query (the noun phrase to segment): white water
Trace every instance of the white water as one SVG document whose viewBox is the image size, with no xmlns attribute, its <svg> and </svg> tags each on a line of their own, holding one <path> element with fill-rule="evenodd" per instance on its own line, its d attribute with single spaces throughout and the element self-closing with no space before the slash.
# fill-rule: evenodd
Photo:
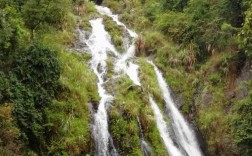
<svg viewBox="0 0 252 156">
<path fill-rule="evenodd" d="M 176 136 L 176 140 L 182 147 L 189 156 L 200 156 L 202 155 L 200 150 L 195 136 L 193 132 L 190 128 L 188 124 L 183 117 L 179 111 L 176 107 L 173 100 L 172 101 L 171 95 L 169 91 L 169 88 L 164 79 L 161 72 L 158 69 L 152 62 L 148 62 L 153 65 L 157 78 L 159 86 L 163 95 L 164 101 L 165 99 L 167 109 L 170 111 L 170 116 L 172 120 L 172 126 Z"/>
<path fill-rule="evenodd" d="M 169 155 L 174 156 L 182 156 L 182 154 L 179 150 L 174 144 L 169 134 L 168 130 L 167 123 L 164 121 L 163 116 L 159 108 L 155 102 L 152 97 L 149 96 L 149 100 L 152 108 L 154 112 L 155 117 L 157 124 L 158 129 L 162 139 L 163 139 L 165 146 L 169 154 Z"/>
<path fill-rule="evenodd" d="M 94 115 L 93 135 L 96 143 L 96 147 L 97 155 L 101 156 L 114 155 L 119 155 L 114 147 L 113 142 L 111 146 L 112 150 L 109 149 L 109 142 L 111 145 L 111 138 L 108 129 L 108 122 L 107 109 L 108 105 L 113 102 L 113 96 L 107 93 L 103 86 L 106 80 L 107 70 L 107 66 L 106 61 L 108 57 L 108 52 L 113 52 L 118 61 L 115 64 L 115 71 L 119 72 L 123 71 L 123 73 L 127 74 L 132 81 L 137 85 L 141 85 L 138 76 L 138 66 L 128 59 L 134 58 L 135 47 L 133 42 L 127 49 L 126 53 L 123 55 L 119 54 L 115 48 L 115 47 L 111 42 L 111 38 L 105 30 L 103 23 L 103 18 L 99 18 L 94 20 L 89 20 L 92 27 L 92 31 L 90 37 L 87 39 L 85 39 L 85 31 L 78 30 L 80 35 L 81 42 L 85 43 L 90 51 L 92 58 L 90 62 L 92 70 L 96 75 L 98 79 L 97 83 L 99 95 L 101 98 L 97 111 Z M 126 28 L 125 24 L 124 26 L 125 30 L 129 31 L 130 37 L 136 38 L 138 36 L 134 32 Z M 117 19 L 117 23 L 121 23 Z M 99 8 L 97 6 L 97 11 Z"/>
<path fill-rule="evenodd" d="M 127 30 L 131 37 L 137 38 L 135 37 L 139 36 L 133 31 L 127 28 L 123 23 L 119 21 L 118 16 L 119 15 L 116 15 L 112 14 L 111 10 L 109 8 L 101 6 L 96 6 L 96 8 L 100 14 L 106 15 L 112 18 L 117 24 L 117 25 L 122 26 L 126 29 L 124 30 Z"/>
<path fill-rule="evenodd" d="M 92 58 L 91 62 L 91 67 L 98 79 L 98 84 L 97 82 L 98 90 L 99 94 L 101 98 L 97 112 L 97 113 L 94 114 L 94 119 L 93 134 L 96 144 L 96 148 L 99 156 L 114 155 L 112 154 L 116 155 L 116 150 L 114 149 L 110 152 L 108 148 L 109 141 L 110 135 L 108 129 L 108 123 L 107 110 L 108 104 L 112 103 L 113 97 L 107 93 L 103 86 L 104 82 L 106 78 L 107 70 L 107 66 L 106 61 L 108 52 L 112 51 L 117 57 L 118 53 L 116 51 L 114 46 L 112 45 L 110 41 L 110 37 L 106 31 L 105 32 L 104 26 L 102 22 L 102 18 L 97 18 L 99 19 L 92 20 L 90 21 L 92 28 L 92 32 L 88 40 L 86 40 L 86 43 L 89 48 L 91 52 Z"/>
<path fill-rule="evenodd" d="M 119 57 L 115 65 L 115 71 L 119 73 L 120 72 L 122 72 L 128 75 L 135 85 L 141 85 L 140 82 L 138 75 L 138 69 L 139 67 L 136 63 L 135 65 L 131 59 L 133 59 L 135 54 L 135 43 L 134 41 L 138 36 L 135 32 L 127 28 L 123 23 L 119 21 L 118 16 L 119 15 L 113 15 L 109 8 L 100 6 L 96 6 L 96 8 L 100 14 L 102 14 L 110 17 L 116 22 L 118 26 L 122 26 L 132 39 L 133 41 L 131 45 L 129 47 L 127 46 L 128 45 L 124 46 L 129 48 L 126 48 L 126 53 L 125 53 Z"/>
<path fill-rule="evenodd" d="M 153 155 L 151 147 L 149 146 L 147 142 L 143 139 L 141 139 L 141 149 L 143 152 L 144 156 L 149 156 Z"/>
<path fill-rule="evenodd" d="M 115 47 L 112 43 L 109 34 L 105 30 L 102 22 L 102 18 L 95 19 L 90 21 L 92 28 L 92 32 L 89 39 L 85 39 L 84 31 L 79 30 L 81 39 L 85 42 L 91 52 L 89 53 L 92 55 L 91 66 L 98 79 L 97 83 L 99 94 L 101 98 L 97 111 L 94 115 L 93 135 L 95 140 L 97 155 L 101 156 L 118 155 L 108 130 L 108 123 L 107 108 L 113 101 L 113 96 L 107 93 L 103 85 L 106 81 L 107 69 L 106 61 L 108 57 L 108 53 L 112 51 L 117 60 L 114 64 L 114 70 L 120 74 L 127 74 L 134 84 L 141 86 L 138 74 L 138 70 L 139 66 L 133 62 L 135 53 L 135 47 L 134 42 L 138 35 L 133 31 L 128 29 L 123 23 L 119 21 L 117 15 L 113 15 L 109 9 L 105 7 L 95 6 L 99 13 L 109 16 L 120 26 L 123 26 L 128 35 L 124 44 L 125 50 L 124 54 L 118 53 Z M 167 108 L 170 110 L 171 114 L 172 126 L 176 136 L 175 142 L 180 145 L 177 147 L 169 134 L 167 124 L 164 120 L 161 112 L 154 100 L 150 97 L 148 97 L 156 119 L 158 129 L 170 156 L 176 156 L 185 155 L 185 151 L 189 156 L 200 156 L 201 154 L 193 133 L 174 104 L 170 95 L 167 84 L 165 82 L 161 74 L 153 63 L 150 63 L 154 66 L 160 88 L 162 91 Z M 143 152 L 152 150 L 142 136 L 141 145 Z M 132 41 L 130 45 L 130 41 Z"/>
</svg>

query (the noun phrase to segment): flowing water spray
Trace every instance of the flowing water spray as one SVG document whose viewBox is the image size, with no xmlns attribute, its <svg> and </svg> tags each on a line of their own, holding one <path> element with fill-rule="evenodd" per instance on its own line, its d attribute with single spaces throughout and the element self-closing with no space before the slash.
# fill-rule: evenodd
<svg viewBox="0 0 252 156">
<path fill-rule="evenodd" d="M 118 155 L 118 154 L 113 144 L 113 142 L 108 129 L 108 120 L 107 109 L 109 105 L 113 102 L 113 96 L 107 93 L 103 85 L 105 83 L 107 75 L 107 66 L 106 61 L 108 57 L 108 52 L 113 52 L 118 61 L 117 61 L 115 66 L 118 72 L 122 71 L 129 76 L 132 81 L 137 85 L 140 85 L 138 74 L 138 66 L 129 60 L 129 59 L 134 57 L 134 53 L 135 47 L 133 42 L 127 49 L 127 52 L 123 55 L 119 54 L 116 50 L 114 45 L 111 42 L 111 38 L 105 30 L 102 17 L 94 20 L 90 20 L 91 28 L 92 26 L 92 31 L 90 37 L 86 40 L 85 32 L 78 29 L 81 42 L 85 41 L 84 42 L 90 51 L 92 58 L 90 62 L 92 69 L 96 75 L 98 79 L 97 85 L 99 94 L 101 98 L 97 111 L 94 115 L 93 135 L 95 142 L 97 155 L 101 156 L 112 155 Z M 132 38 L 136 38 L 138 36 L 134 32 L 126 28 L 125 24 L 124 26 L 125 30 L 127 30 Z M 96 8 L 99 10 L 99 7 Z"/>
<path fill-rule="evenodd" d="M 108 7 L 96 6 L 97 11 L 101 14 L 111 17 L 116 22 L 118 26 L 122 26 L 127 34 L 124 41 L 124 46 L 125 52 L 122 54 L 118 53 L 115 47 L 111 42 L 111 38 L 105 30 L 102 22 L 102 18 L 95 19 L 90 21 L 92 28 L 92 32 L 86 40 L 85 31 L 79 30 L 80 38 L 89 50 L 92 57 L 90 64 L 91 67 L 98 79 L 97 83 L 99 94 L 101 98 L 98 108 L 94 115 L 93 135 L 96 147 L 96 154 L 99 156 L 116 156 L 118 154 L 113 144 L 113 141 L 108 129 L 108 119 L 107 110 L 113 101 L 113 96 L 107 93 L 104 86 L 107 80 L 107 66 L 106 61 L 108 57 L 108 53 L 112 52 L 116 60 L 114 63 L 114 70 L 119 74 L 127 74 L 134 84 L 141 86 L 138 71 L 139 66 L 134 63 L 135 47 L 135 41 L 138 36 L 135 32 L 127 28 L 123 23 L 118 20 L 118 16 L 112 14 Z M 149 96 L 149 101 L 153 110 L 157 124 L 157 127 L 163 140 L 169 155 L 174 156 L 180 156 L 184 155 L 195 156 L 200 156 L 202 155 L 198 147 L 196 140 L 192 131 L 175 106 L 170 95 L 168 88 L 161 73 L 153 63 L 148 62 L 153 65 L 158 80 L 159 86 L 163 94 L 164 99 L 166 103 L 166 106 L 170 113 L 171 123 L 171 127 L 176 137 L 171 136 L 168 125 L 163 118 L 161 111 L 151 96 Z M 146 155 L 151 155 L 151 148 L 144 139 L 140 122 L 138 118 L 138 121 L 140 130 L 141 148 L 145 156 Z"/>
<path fill-rule="evenodd" d="M 109 95 L 106 91 L 103 85 L 106 79 L 107 71 L 107 66 L 106 62 L 108 53 L 112 51 L 116 57 L 118 54 L 115 49 L 115 48 L 111 43 L 109 34 L 105 31 L 104 26 L 102 22 L 102 18 L 97 18 L 99 19 L 92 20 L 90 21 L 92 28 L 92 32 L 88 40 L 86 40 L 86 44 L 90 50 L 91 52 L 92 58 L 90 62 L 91 65 L 90 65 L 92 69 L 96 75 L 98 79 L 98 83 L 97 83 L 99 95 L 101 98 L 98 109 L 94 116 L 93 134 L 96 145 L 96 147 L 97 155 L 101 156 L 112 155 L 117 155 L 117 153 L 110 138 L 110 135 L 108 129 L 108 124 L 107 109 L 109 105 L 113 100 L 113 96 Z M 109 148 L 109 141 L 112 145 L 111 146 L 111 151 Z"/>
<path fill-rule="evenodd" d="M 123 23 L 119 21 L 118 16 L 119 15 L 113 15 L 109 8 L 100 6 L 96 6 L 96 8 L 100 14 L 102 14 L 110 17 L 115 21 L 118 26 L 122 26 L 124 29 L 128 34 L 131 39 L 132 37 L 132 42 L 129 47 L 127 46 L 128 45 L 124 46 L 129 48 L 126 48 L 126 53 L 122 54 L 122 56 L 118 58 L 115 64 L 115 70 L 116 72 L 120 72 L 122 71 L 129 76 L 129 77 L 133 82 L 135 84 L 140 86 L 141 84 L 138 75 L 138 70 L 139 66 L 137 64 L 133 63 L 132 59 L 134 58 L 135 52 L 135 40 L 138 36 L 135 32 L 127 28 Z"/>
<path fill-rule="evenodd" d="M 174 132 L 176 136 L 176 140 L 177 142 L 189 156 L 201 156 L 202 154 L 200 150 L 198 145 L 197 140 L 193 132 L 190 128 L 188 124 L 183 117 L 179 111 L 176 107 L 174 102 L 172 98 L 170 93 L 169 88 L 164 79 L 161 72 L 158 69 L 152 62 L 148 62 L 153 65 L 157 78 L 159 86 L 163 95 L 166 105 L 166 107 L 169 111 L 170 112 L 169 115 L 171 119 L 172 123 L 172 127 Z"/>
<path fill-rule="evenodd" d="M 174 144 L 169 134 L 167 124 L 163 118 L 163 116 L 159 108 L 155 102 L 152 97 L 149 96 L 149 100 L 152 108 L 153 109 L 157 124 L 158 129 L 162 139 L 163 139 L 165 146 L 169 154 L 169 155 L 174 156 L 183 156 L 183 155 L 179 150 Z"/>
</svg>

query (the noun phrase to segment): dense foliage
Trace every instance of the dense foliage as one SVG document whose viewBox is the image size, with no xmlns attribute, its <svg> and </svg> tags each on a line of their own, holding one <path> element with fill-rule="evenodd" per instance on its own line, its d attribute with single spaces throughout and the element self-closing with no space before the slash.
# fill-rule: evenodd
<svg viewBox="0 0 252 156">
<path fill-rule="evenodd" d="M 74 28 L 76 24 L 73 7 L 75 2 L 68 0 L 30 0 L 26 1 L 10 0 L 1 0 L 0 5 L 0 89 L 0 120 L 1 124 L 0 137 L 0 155 L 32 155 L 63 154 L 78 155 L 81 153 L 91 153 L 93 148 L 89 131 L 87 127 L 90 121 L 89 117 L 88 104 L 89 100 L 95 102 L 99 100 L 95 82 L 96 80 L 84 62 L 84 57 L 65 51 L 66 47 L 72 44 L 74 37 Z M 71 132 L 74 136 L 69 136 L 67 132 Z M 73 75 L 79 76 L 73 79 Z M 85 81 L 83 77 L 89 77 Z M 68 59 L 72 59 L 70 64 Z M 83 138 L 81 142 L 79 138 Z M 69 128 L 62 128 L 68 126 Z"/>
<path fill-rule="evenodd" d="M 15 104 L 14 116 L 17 120 L 17 124 L 22 130 L 24 139 L 28 139 L 29 146 L 30 146 L 34 149 L 41 151 L 45 149 L 46 143 L 46 128 L 47 118 L 45 115 L 45 109 L 51 104 L 52 100 L 55 96 L 56 91 L 60 74 L 59 63 L 54 52 L 50 51 L 50 50 L 37 45 L 34 45 L 21 55 L 14 63 L 13 71 L 10 76 L 11 77 L 10 82 L 9 94 L 10 102 Z"/>
<path fill-rule="evenodd" d="M 137 43 L 137 56 L 151 56 L 167 76 L 167 80 L 171 87 L 182 104 L 181 109 L 190 120 L 195 120 L 207 144 L 207 151 L 213 155 L 250 155 L 251 142 L 251 117 L 248 112 L 252 108 L 250 96 L 251 89 L 242 84 L 251 79 L 251 5 L 251 1 L 247 0 L 220 0 L 216 1 L 200 0 L 163 0 L 157 1 L 153 0 L 135 1 L 131 3 L 129 1 L 119 2 L 115 0 L 104 1 L 105 5 L 110 7 L 116 12 L 121 14 L 120 18 L 136 30 L 141 34 Z"/>
<path fill-rule="evenodd" d="M 108 114 L 110 119 L 110 133 L 121 155 L 141 155 L 139 127 L 142 127 L 143 136 L 152 146 L 154 155 L 167 155 L 153 118 L 153 114 L 148 103 L 147 93 L 151 93 L 162 109 L 162 98 L 156 82 L 152 67 L 140 57 L 150 56 L 167 77 L 167 81 L 181 103 L 181 109 L 188 120 L 192 121 L 197 125 L 202 136 L 206 143 L 205 151 L 213 155 L 251 155 L 252 134 L 251 125 L 252 118 L 251 69 L 252 47 L 252 4 L 250 0 L 123 0 L 104 0 L 104 5 L 108 6 L 116 13 L 120 14 L 119 18 L 130 27 L 135 29 L 139 36 L 136 42 L 137 62 L 140 66 L 142 87 L 133 86 L 131 81 L 127 77 L 123 77 L 106 87 L 115 95 L 114 105 Z M 90 56 L 75 53 L 67 49 L 75 44 L 76 37 L 74 30 L 77 24 L 88 31 L 92 30 L 88 20 L 98 16 L 93 3 L 81 0 L 0 0 L 0 155 L 77 155 L 94 154 L 94 145 L 89 127 L 91 120 L 89 104 L 95 107 L 99 100 L 95 76 L 88 68 L 86 63 Z M 104 25 L 117 49 L 121 52 L 123 43 L 123 28 L 119 27 L 108 17 L 104 17 Z M 113 60 L 108 60 L 108 78 L 113 74 Z M 99 0 L 93 1 L 101 4 Z"/>
</svg>

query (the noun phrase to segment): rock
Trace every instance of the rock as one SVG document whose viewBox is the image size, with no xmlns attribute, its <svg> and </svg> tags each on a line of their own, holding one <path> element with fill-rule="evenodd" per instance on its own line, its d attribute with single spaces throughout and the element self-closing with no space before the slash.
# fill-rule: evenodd
<svg viewBox="0 0 252 156">
<path fill-rule="evenodd" d="M 209 93 L 207 88 L 204 88 L 201 95 L 200 105 L 200 109 L 206 108 L 209 107 L 210 104 L 212 103 L 213 97 L 212 93 Z"/>
</svg>

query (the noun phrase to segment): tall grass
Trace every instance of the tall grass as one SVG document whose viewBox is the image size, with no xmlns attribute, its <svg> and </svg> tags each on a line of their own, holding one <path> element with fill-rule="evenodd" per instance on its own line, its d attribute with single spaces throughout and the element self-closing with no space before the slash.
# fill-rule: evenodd
<svg viewBox="0 0 252 156">
<path fill-rule="evenodd" d="M 51 107 L 47 111 L 48 116 L 51 123 L 54 128 L 52 133 L 54 134 L 53 142 L 50 151 L 55 154 L 62 150 L 66 152 L 71 155 L 79 155 L 82 153 L 93 153 L 92 148 L 94 145 L 90 135 L 91 133 L 89 127 L 91 121 L 89 107 L 89 102 L 93 103 L 97 103 L 99 101 L 99 97 L 96 84 L 96 78 L 94 74 L 90 71 L 86 63 L 79 54 L 63 51 L 59 52 L 59 59 L 62 65 L 62 73 L 60 78 L 60 82 L 62 87 L 61 92 L 53 103 Z"/>
</svg>

